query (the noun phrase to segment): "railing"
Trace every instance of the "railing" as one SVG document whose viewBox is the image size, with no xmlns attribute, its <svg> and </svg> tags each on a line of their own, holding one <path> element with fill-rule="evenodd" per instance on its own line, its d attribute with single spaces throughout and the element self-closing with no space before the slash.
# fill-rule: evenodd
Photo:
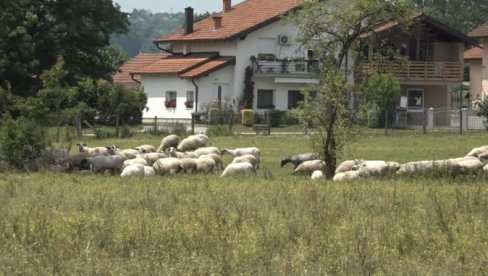
<svg viewBox="0 0 488 276">
<path fill-rule="evenodd" d="M 317 75 L 319 70 L 318 67 L 318 62 L 314 60 L 301 60 L 299 61 L 282 59 L 284 60 L 265 60 L 255 59 L 252 66 L 254 74 L 271 75 L 295 75 L 300 76 L 313 75 Z"/>
<path fill-rule="evenodd" d="M 400 80 L 420 80 L 461 81 L 463 76 L 463 65 L 459 62 L 428 62 L 407 61 L 403 62 L 367 62 L 360 65 L 360 74 L 359 78 L 362 79 L 375 72 L 381 72 L 390 73 Z"/>
</svg>

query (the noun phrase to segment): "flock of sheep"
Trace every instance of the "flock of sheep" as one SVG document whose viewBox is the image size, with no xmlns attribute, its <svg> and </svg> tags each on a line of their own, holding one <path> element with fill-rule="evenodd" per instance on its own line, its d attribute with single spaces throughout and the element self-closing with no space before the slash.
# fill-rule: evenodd
<svg viewBox="0 0 488 276">
<path fill-rule="evenodd" d="M 158 149 L 151 145 L 142 145 L 126 149 L 121 149 L 114 145 L 106 147 L 88 147 L 83 144 L 78 144 L 80 152 L 72 153 L 61 150 L 52 151 L 55 170 L 69 171 L 84 174 L 95 173 L 107 170 L 118 172 L 122 177 L 133 176 L 150 176 L 182 173 L 209 173 L 222 170 L 221 177 L 241 174 L 248 175 L 256 172 L 260 163 L 260 150 L 255 147 L 247 147 L 231 149 L 221 149 L 209 145 L 209 137 L 203 134 L 192 135 L 184 139 L 180 139 L 177 135 L 172 134 L 163 138 Z M 488 173 L 488 165 L 484 165 L 482 160 L 488 157 L 488 145 L 472 149 L 466 156 L 441 160 L 426 160 L 410 162 L 403 164 L 392 161 L 355 159 L 342 162 L 337 168 L 333 177 L 333 181 L 346 181 L 375 175 L 425 173 L 430 171 L 439 170 L 455 174 L 479 174 L 483 172 Z M 289 156 L 281 160 L 281 168 L 291 162 L 294 166 L 294 174 L 309 175 L 312 180 L 323 179 L 324 175 L 325 164 L 316 153 L 302 153 Z M 224 167 L 221 156 L 227 153 L 235 158 Z"/>
</svg>

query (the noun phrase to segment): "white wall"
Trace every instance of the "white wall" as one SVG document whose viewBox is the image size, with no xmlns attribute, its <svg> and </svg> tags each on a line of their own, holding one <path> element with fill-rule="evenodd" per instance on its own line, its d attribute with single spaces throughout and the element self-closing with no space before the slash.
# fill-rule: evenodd
<svg viewBox="0 0 488 276">
<path fill-rule="evenodd" d="M 288 110 L 288 91 L 293 90 L 300 90 L 303 88 L 307 88 L 310 90 L 316 90 L 313 85 L 293 83 L 275 83 L 273 78 L 256 78 L 254 88 L 254 101 L 253 108 L 259 112 L 265 111 L 267 109 L 257 109 L 257 91 L 261 89 L 269 89 L 273 90 L 273 103 L 276 109 L 283 110 Z"/>
</svg>

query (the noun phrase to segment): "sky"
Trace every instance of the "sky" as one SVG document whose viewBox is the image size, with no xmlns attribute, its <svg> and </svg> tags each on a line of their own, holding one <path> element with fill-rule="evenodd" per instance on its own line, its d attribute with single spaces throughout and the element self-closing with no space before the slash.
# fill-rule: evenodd
<svg viewBox="0 0 488 276">
<path fill-rule="evenodd" d="M 134 9 L 144 9 L 149 10 L 153 13 L 162 12 L 184 12 L 184 9 L 189 6 L 193 8 L 195 13 L 199 14 L 207 12 L 217 12 L 222 10 L 222 0 L 113 0 L 121 6 L 121 10 L 125 12 L 130 12 Z M 232 0 L 232 6 L 243 1 L 244 0 Z"/>
</svg>

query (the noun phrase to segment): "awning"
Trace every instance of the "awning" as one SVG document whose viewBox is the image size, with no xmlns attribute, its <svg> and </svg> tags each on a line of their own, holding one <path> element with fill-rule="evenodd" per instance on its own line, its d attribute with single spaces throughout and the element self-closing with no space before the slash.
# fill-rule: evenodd
<svg viewBox="0 0 488 276">
<path fill-rule="evenodd" d="M 289 83 L 306 84 L 319 84 L 319 79 L 311 78 L 275 78 L 275 83 Z"/>
</svg>

